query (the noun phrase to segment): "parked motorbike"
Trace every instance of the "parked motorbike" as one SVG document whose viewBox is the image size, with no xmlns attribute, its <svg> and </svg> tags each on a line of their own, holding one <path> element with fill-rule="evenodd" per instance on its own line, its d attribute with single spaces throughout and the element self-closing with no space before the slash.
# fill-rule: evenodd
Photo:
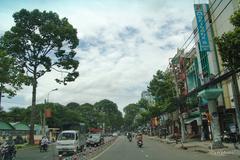
<svg viewBox="0 0 240 160">
<path fill-rule="evenodd" d="M 231 137 L 229 132 L 225 131 L 224 132 L 222 135 L 222 141 L 226 143 L 230 143 L 231 141 Z"/>
<path fill-rule="evenodd" d="M 11 146 L 7 144 L 3 144 L 0 149 L 0 159 L 3 160 L 14 160 L 16 157 L 16 150 L 15 146 Z"/>
<path fill-rule="evenodd" d="M 226 143 L 236 143 L 237 139 L 237 134 L 235 133 L 224 131 L 224 132 L 222 136 L 222 141 Z"/>
<path fill-rule="evenodd" d="M 141 148 L 143 144 L 143 141 L 142 140 L 138 140 L 137 143 L 138 147 Z"/>
</svg>

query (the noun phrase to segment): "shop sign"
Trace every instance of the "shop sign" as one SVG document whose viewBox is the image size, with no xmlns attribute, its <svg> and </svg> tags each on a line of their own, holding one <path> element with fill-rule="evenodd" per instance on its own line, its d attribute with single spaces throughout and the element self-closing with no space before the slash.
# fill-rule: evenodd
<svg viewBox="0 0 240 160">
<path fill-rule="evenodd" d="M 209 40 L 208 41 L 208 36 L 207 32 L 206 27 L 205 15 L 203 11 L 203 5 L 201 4 L 194 4 L 195 15 L 196 17 L 198 31 L 200 46 L 199 45 L 200 51 L 210 51 Z"/>
</svg>

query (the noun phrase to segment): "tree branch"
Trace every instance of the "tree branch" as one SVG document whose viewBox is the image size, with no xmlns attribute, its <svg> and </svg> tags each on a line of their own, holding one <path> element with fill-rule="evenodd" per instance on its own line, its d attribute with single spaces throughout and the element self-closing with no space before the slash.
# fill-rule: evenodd
<svg viewBox="0 0 240 160">
<path fill-rule="evenodd" d="M 52 69 L 58 72 L 63 73 L 70 73 L 70 72 L 62 70 L 59 70 L 53 67 L 52 68 Z"/>
</svg>

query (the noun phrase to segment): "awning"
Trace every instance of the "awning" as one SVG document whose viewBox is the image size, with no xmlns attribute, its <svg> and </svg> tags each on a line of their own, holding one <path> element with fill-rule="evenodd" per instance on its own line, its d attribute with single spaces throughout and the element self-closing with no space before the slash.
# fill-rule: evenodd
<svg viewBox="0 0 240 160">
<path fill-rule="evenodd" d="M 196 119 L 197 123 L 198 126 L 202 125 L 202 122 L 200 117 L 197 117 L 193 118 L 189 118 L 184 120 L 185 125 L 186 124 L 189 124 L 194 121 L 195 121 Z"/>
</svg>

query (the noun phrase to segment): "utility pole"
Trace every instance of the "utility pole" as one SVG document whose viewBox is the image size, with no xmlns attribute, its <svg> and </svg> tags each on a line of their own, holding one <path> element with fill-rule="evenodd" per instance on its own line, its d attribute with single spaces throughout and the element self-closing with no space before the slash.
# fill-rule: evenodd
<svg viewBox="0 0 240 160">
<path fill-rule="evenodd" d="M 46 136 L 46 119 L 45 110 L 44 108 L 41 114 L 42 116 L 41 115 L 42 128 L 42 132 L 43 136 Z M 57 88 L 54 89 L 48 92 L 47 97 L 44 101 L 45 107 L 48 102 L 49 104 L 49 97 L 51 92 L 56 91 L 59 89 Z"/>
<path fill-rule="evenodd" d="M 181 143 L 183 144 L 185 141 L 185 126 L 183 117 L 181 113 L 181 111 L 180 106 L 181 108 L 180 104 L 178 107 L 178 111 L 181 127 Z M 176 71 L 177 72 L 173 63 L 170 62 L 172 66 L 172 73 L 174 77 L 175 88 L 177 100 L 179 105 L 180 97 L 177 81 L 177 77 L 176 73 L 177 75 Z"/>
</svg>

